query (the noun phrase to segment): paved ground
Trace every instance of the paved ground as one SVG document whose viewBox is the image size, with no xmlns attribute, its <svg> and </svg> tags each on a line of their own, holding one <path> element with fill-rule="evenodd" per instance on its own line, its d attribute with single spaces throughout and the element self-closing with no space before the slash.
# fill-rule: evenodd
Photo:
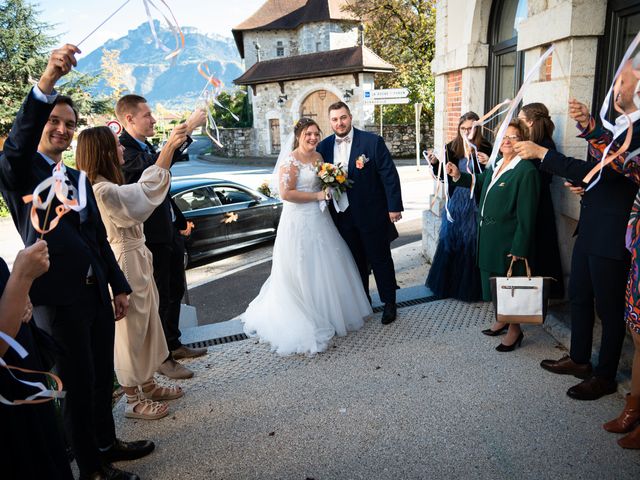
<svg viewBox="0 0 640 480">
<path fill-rule="evenodd" d="M 157 451 L 149 457 L 120 465 L 148 479 L 437 479 L 441 478 L 518 479 L 631 479 L 640 476 L 640 454 L 622 450 L 614 443 L 617 436 L 605 432 L 600 426 L 622 407 L 622 398 L 616 394 L 595 402 L 576 402 L 563 393 L 576 379 L 549 374 L 538 367 L 540 359 L 559 356 L 558 343 L 540 327 L 526 328 L 523 348 L 511 353 L 495 353 L 496 339 L 481 336 L 478 330 L 491 322 L 491 308 L 486 304 L 468 304 L 446 300 L 401 309 L 398 321 L 383 327 L 376 316 L 360 331 L 336 340 L 326 353 L 310 358 L 302 356 L 280 357 L 270 352 L 267 345 L 248 340 L 211 347 L 207 356 L 188 363 L 197 376 L 181 383 L 187 392 L 185 398 L 172 402 L 172 415 L 160 421 L 148 422 L 123 419 L 121 405 L 116 406 L 117 427 L 121 438 L 152 438 L 158 443 Z"/>
</svg>

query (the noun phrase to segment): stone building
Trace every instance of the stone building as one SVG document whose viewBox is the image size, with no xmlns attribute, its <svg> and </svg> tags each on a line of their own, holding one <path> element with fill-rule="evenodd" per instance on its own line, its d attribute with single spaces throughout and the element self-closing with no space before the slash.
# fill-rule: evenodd
<svg viewBox="0 0 640 480">
<path fill-rule="evenodd" d="M 339 100 L 347 101 L 353 114 L 355 127 L 361 128 L 373 122 L 373 105 L 364 104 L 362 91 L 374 88 L 374 74 L 392 72 L 395 68 L 361 44 L 359 21 L 341 10 L 348 0 L 267 0 L 257 11 L 232 31 L 240 54 L 245 62 L 246 72 L 233 83 L 249 86 L 253 111 L 252 148 L 251 155 L 272 155 L 278 153 L 282 142 L 292 130 L 294 123 L 302 116 L 310 117 L 318 122 L 325 135 L 331 133 L 327 115 L 327 106 Z"/>
<path fill-rule="evenodd" d="M 573 97 L 591 105 L 594 113 L 599 110 L 618 64 L 631 40 L 640 29 L 640 0 L 439 0 L 436 5 L 436 50 L 432 68 L 436 78 L 436 92 L 434 133 L 436 148 L 455 136 L 459 115 L 470 110 L 482 113 L 506 98 L 513 98 L 523 80 L 523 76 L 535 63 L 551 43 L 557 47 L 526 92 L 523 103 L 544 102 L 549 109 L 556 127 L 554 138 L 560 152 L 579 158 L 586 158 L 586 142 L 576 138 L 576 127 L 567 115 L 567 101 Z M 564 270 L 568 274 L 574 232 L 579 212 L 578 198 L 562 187 L 561 179 L 555 177 L 552 189 Z M 440 217 L 435 207 L 433 212 L 425 212 L 423 239 L 425 253 L 429 259 L 434 254 Z"/>
</svg>

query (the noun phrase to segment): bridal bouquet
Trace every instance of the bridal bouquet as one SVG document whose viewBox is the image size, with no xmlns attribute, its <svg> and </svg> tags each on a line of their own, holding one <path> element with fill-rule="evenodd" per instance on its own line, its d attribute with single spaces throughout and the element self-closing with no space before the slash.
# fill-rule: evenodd
<svg viewBox="0 0 640 480">
<path fill-rule="evenodd" d="M 320 179 L 322 183 L 322 189 L 325 191 L 329 190 L 332 197 L 336 198 L 338 201 L 343 193 L 352 186 L 353 181 L 348 179 L 345 170 L 339 166 L 329 163 L 323 163 L 318 165 L 317 170 L 317 175 Z"/>
</svg>

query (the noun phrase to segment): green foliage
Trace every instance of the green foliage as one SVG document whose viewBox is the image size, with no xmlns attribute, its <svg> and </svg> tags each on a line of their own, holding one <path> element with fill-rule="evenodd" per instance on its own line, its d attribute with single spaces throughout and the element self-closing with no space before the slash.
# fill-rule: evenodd
<svg viewBox="0 0 640 480">
<path fill-rule="evenodd" d="M 3 0 L 0 4 L 0 73 L 0 136 L 6 135 L 10 129 L 16 114 L 32 84 L 44 70 L 47 62 L 47 52 L 55 39 L 46 33 L 51 30 L 51 26 L 38 20 L 39 11 L 25 0 Z"/>
<path fill-rule="evenodd" d="M 73 100 L 79 115 L 81 125 L 86 124 L 86 118 L 94 114 L 107 113 L 111 113 L 109 106 L 112 102 L 109 100 L 94 99 L 89 92 L 90 88 L 99 80 L 99 77 L 83 74 L 73 70 L 62 79 L 63 83 L 59 83 L 56 87 L 56 91 L 60 94 L 70 96 Z"/>
<path fill-rule="evenodd" d="M 5 201 L 4 200 L 4 199 L 1 195 L 0 197 L 0 218 L 9 216 L 9 211 Z"/>
<path fill-rule="evenodd" d="M 76 168 L 76 164 L 74 152 L 70 150 L 68 150 L 62 153 L 62 160 L 65 165 L 70 167 L 72 168 Z"/>
<path fill-rule="evenodd" d="M 252 116 L 246 90 L 242 89 L 238 89 L 232 92 L 222 91 L 218 97 L 218 102 L 235 114 L 240 120 L 236 120 L 231 113 L 218 105 L 212 105 L 211 111 L 218 127 L 229 128 L 251 127 L 252 123 Z"/>
<path fill-rule="evenodd" d="M 365 28 L 365 45 L 381 57 L 395 66 L 397 71 L 393 74 L 376 74 L 376 88 L 408 88 L 411 103 L 423 103 L 422 122 L 430 122 L 433 117 L 435 90 L 435 83 L 430 66 L 435 52 L 435 27 L 436 19 L 435 0 L 358 0 L 345 8 L 363 21 Z M 391 105 L 384 107 L 384 123 L 413 123 L 415 118 L 413 105 Z M 376 108 L 376 117 L 380 109 Z"/>
</svg>

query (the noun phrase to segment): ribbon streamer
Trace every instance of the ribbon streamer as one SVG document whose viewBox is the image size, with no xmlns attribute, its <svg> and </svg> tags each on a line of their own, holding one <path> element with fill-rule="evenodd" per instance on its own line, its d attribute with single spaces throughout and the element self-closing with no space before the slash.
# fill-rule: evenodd
<svg viewBox="0 0 640 480">
<path fill-rule="evenodd" d="M 445 203 L 445 209 L 447 220 L 451 223 L 455 222 L 449 211 L 448 205 L 449 203 L 449 198 L 448 177 L 445 170 L 445 163 L 438 158 L 438 168 L 437 175 L 434 171 L 426 151 L 423 151 L 422 153 L 431 174 L 437 183 L 433 198 L 430 205 L 430 210 L 434 207 L 436 199 L 444 197 Z M 443 146 L 442 157 L 448 161 L 446 150 L 446 145 Z M 442 194 L 441 191 L 441 186 L 442 188 Z"/>
<path fill-rule="evenodd" d="M 532 68 L 527 73 L 523 82 L 523 83 L 515 97 L 511 100 L 509 108 L 496 136 L 495 142 L 488 163 L 492 169 L 495 169 L 495 164 L 500 147 L 507 128 L 514 114 L 524 95 L 526 89 L 534 78 L 536 72 L 538 72 L 541 66 L 552 53 L 555 49 L 555 45 L 551 45 L 542 55 Z"/>
<path fill-rule="evenodd" d="M 80 170 L 79 185 L 79 191 L 74 187 L 68 179 L 66 172 L 66 168 L 61 160 L 53 167 L 52 176 L 45 179 L 36 186 L 32 195 L 23 196 L 24 203 L 32 203 L 30 218 L 34 229 L 43 236 L 53 230 L 57 225 L 60 219 L 67 213 L 72 210 L 78 212 L 86 207 L 86 174 Z M 61 204 L 55 207 L 56 217 L 47 225 L 48 216 L 54 197 L 58 199 Z M 40 226 L 40 220 L 36 210 L 47 210 L 42 226 Z M 48 192 L 44 202 L 40 195 L 48 188 Z"/>
<path fill-rule="evenodd" d="M 152 36 L 157 47 L 168 53 L 164 59 L 174 61 L 180 53 L 184 50 L 185 44 L 185 40 L 184 35 L 177 20 L 171 9 L 164 0 L 158 0 L 167 10 L 171 19 L 155 4 L 153 0 L 143 0 L 143 4 L 145 9 Z M 152 8 L 159 12 L 166 22 L 174 36 L 176 42 L 176 46 L 173 50 L 167 47 L 160 39 L 155 28 L 153 16 L 151 12 Z M 130 2 L 130 0 L 127 0 L 79 42 L 75 46 L 79 46 L 89 38 Z"/>
<path fill-rule="evenodd" d="M 631 142 L 633 133 L 633 125 L 629 117 L 617 104 L 615 100 L 620 90 L 621 79 L 620 75 L 625 65 L 640 43 L 640 32 L 638 32 L 626 51 L 616 71 L 612 84 L 609 89 L 600 110 L 600 118 L 604 127 L 612 132 L 612 140 L 603 152 L 601 162 L 597 165 L 584 177 L 583 182 L 589 183 L 596 173 L 598 174 L 597 178 L 587 186 L 586 190 L 589 190 L 598 183 L 602 175 L 602 169 L 613 160 L 627 151 Z M 614 94 L 614 100 L 613 104 L 616 111 L 624 116 L 624 120 L 619 124 L 612 124 L 606 117 L 611 99 L 612 94 Z M 618 150 L 610 154 L 608 154 L 615 140 L 626 128 L 627 133 L 623 143 Z"/>
<path fill-rule="evenodd" d="M 1 356 L 0 359 L 0 367 L 6 368 L 12 378 L 22 384 L 36 388 L 39 390 L 26 398 L 12 401 L 7 399 L 0 394 L 0 403 L 11 406 L 31 404 L 38 404 L 47 402 L 57 398 L 63 398 L 66 393 L 62 389 L 63 385 L 61 379 L 56 375 L 49 372 L 38 371 L 7 365 Z M 42 382 L 32 382 L 19 379 L 13 374 L 12 370 L 19 371 L 26 373 L 33 373 L 48 376 L 54 380 L 56 384 L 56 390 L 48 389 Z M 27 357 L 28 353 L 20 343 L 0 330 L 0 338 L 3 340 L 23 359 Z"/>
<path fill-rule="evenodd" d="M 197 68 L 200 75 L 206 79 L 205 85 L 199 97 L 203 101 L 207 115 L 207 121 L 205 127 L 205 132 L 212 141 L 221 148 L 223 148 L 220 138 L 219 130 L 212 112 L 212 106 L 216 105 L 229 112 L 236 121 L 240 121 L 237 115 L 218 101 L 218 97 L 222 90 L 223 85 L 221 81 L 214 76 L 210 71 L 207 63 L 200 63 Z"/>
<path fill-rule="evenodd" d="M 166 8 L 169 13 L 171 21 L 158 6 L 156 6 L 153 0 L 143 0 L 144 5 L 153 38 L 157 47 L 168 53 L 165 57 L 165 60 L 171 60 L 175 62 L 175 60 L 180 53 L 184 50 L 185 44 L 185 40 L 184 35 L 171 9 L 164 0 L 157 0 Z M 151 13 L 151 7 L 158 11 L 165 21 L 173 33 L 176 44 L 175 48 L 173 50 L 166 46 L 160 39 L 156 31 L 153 17 Z"/>
</svg>

